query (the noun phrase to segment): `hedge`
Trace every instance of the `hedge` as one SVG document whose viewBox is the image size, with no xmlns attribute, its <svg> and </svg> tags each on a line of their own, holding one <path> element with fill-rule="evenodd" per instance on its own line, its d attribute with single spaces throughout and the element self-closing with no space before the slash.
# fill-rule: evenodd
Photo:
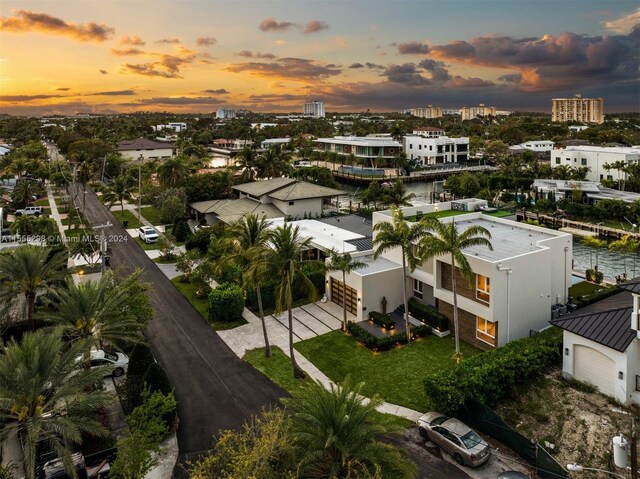
<svg viewBox="0 0 640 479">
<path fill-rule="evenodd" d="M 504 398 L 512 395 L 516 386 L 525 383 L 543 374 L 552 366 L 560 363 L 562 346 L 562 330 L 552 327 L 533 336 L 513 341 L 502 347 L 481 353 L 464 360 L 456 367 L 429 375 L 424 381 L 426 395 L 430 405 L 446 414 L 454 415 L 462 408 L 468 400 L 473 399 L 493 407 Z"/>
<path fill-rule="evenodd" d="M 224 321 L 228 322 L 240 320 L 244 309 L 245 303 L 243 290 L 237 284 L 227 283 L 223 283 L 213 289 L 209 295 L 209 306 L 208 313 L 209 321 L 213 322 Z"/>
<path fill-rule="evenodd" d="M 369 313 L 369 320 L 373 321 L 376 324 L 388 330 L 395 329 L 395 322 L 391 319 L 389 315 L 374 311 Z"/>
<path fill-rule="evenodd" d="M 448 322 L 448 318 L 443 314 L 432 307 L 421 303 L 413 297 L 408 300 L 409 312 L 410 314 L 417 319 L 425 323 L 432 328 L 442 332 L 449 330 Z"/>
<path fill-rule="evenodd" d="M 399 344 L 407 344 L 407 339 L 406 332 L 398 333 L 389 336 L 379 337 L 375 336 L 359 325 L 350 321 L 347 326 L 348 332 L 359 342 L 369 349 L 376 351 L 385 351 L 391 349 Z M 431 328 L 425 325 L 425 326 L 412 327 L 412 333 L 414 337 L 424 337 L 431 334 Z"/>
<path fill-rule="evenodd" d="M 611 286 L 609 287 L 605 287 L 601 290 L 587 295 L 581 295 L 576 298 L 576 304 L 578 309 L 586 306 L 609 297 L 621 292 L 621 290 L 615 286 Z"/>
</svg>

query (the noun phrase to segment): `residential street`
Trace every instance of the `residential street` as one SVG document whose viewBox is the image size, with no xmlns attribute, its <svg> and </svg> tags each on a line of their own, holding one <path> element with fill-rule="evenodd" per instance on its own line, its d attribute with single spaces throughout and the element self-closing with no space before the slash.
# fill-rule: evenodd
<svg viewBox="0 0 640 479">
<path fill-rule="evenodd" d="M 110 242 L 111 266 L 129 274 L 136 268 L 142 268 L 145 272 L 143 279 L 153 284 L 151 299 L 156 311 L 156 319 L 150 324 L 145 332 L 154 355 L 166 372 L 175 388 L 180 424 L 178 435 L 181 463 L 211 449 L 213 437 L 220 429 L 239 428 L 250 416 L 258 413 L 263 406 L 277 403 L 278 398 L 287 395 L 284 391 L 248 364 L 239 359 L 148 257 L 140 247 L 131 239 L 109 211 L 101 204 L 93 192 L 87 192 L 85 217 L 94 225 L 110 222 L 113 226 L 105 230 L 105 234 L 129 238 L 123 242 Z"/>
</svg>

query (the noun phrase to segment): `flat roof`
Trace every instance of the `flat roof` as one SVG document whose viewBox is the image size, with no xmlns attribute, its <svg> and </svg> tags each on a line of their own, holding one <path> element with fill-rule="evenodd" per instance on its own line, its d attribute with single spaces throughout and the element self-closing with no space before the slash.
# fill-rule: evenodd
<svg viewBox="0 0 640 479">
<path fill-rule="evenodd" d="M 372 221 L 358 215 L 352 214 L 353 215 L 327 217 L 318 219 L 317 221 L 339 228 L 344 229 L 363 236 L 372 236 Z"/>
<path fill-rule="evenodd" d="M 380 273 L 381 272 L 402 269 L 402 265 L 398 263 L 389 260 L 383 257 L 379 257 L 375 259 L 373 254 L 356 258 L 367 265 L 365 267 L 352 271 L 353 274 L 364 276 Z"/>
<path fill-rule="evenodd" d="M 345 136 L 337 136 L 332 138 L 319 138 L 313 141 L 320 143 L 331 143 L 347 145 L 385 147 L 383 146 L 391 147 L 401 147 L 401 144 L 392 138 L 376 137 L 367 137 Z"/>
<path fill-rule="evenodd" d="M 312 243 L 317 247 L 328 251 L 333 249 L 339 252 L 346 252 L 353 253 L 359 251 L 356 245 L 348 243 L 349 240 L 363 239 L 365 236 L 338 227 L 323 223 L 318 220 L 298 220 L 287 222 L 300 229 L 300 233 L 303 237 L 311 239 Z M 285 218 L 270 221 L 271 226 L 282 226 L 285 222 Z"/>
<path fill-rule="evenodd" d="M 560 150 L 568 151 L 585 152 L 589 151 L 601 153 L 607 153 L 630 154 L 640 154 L 640 148 L 636 147 L 606 147 L 590 145 L 572 145 L 567 147 Z M 561 149 L 555 149 L 552 151 L 557 151 Z"/>
</svg>

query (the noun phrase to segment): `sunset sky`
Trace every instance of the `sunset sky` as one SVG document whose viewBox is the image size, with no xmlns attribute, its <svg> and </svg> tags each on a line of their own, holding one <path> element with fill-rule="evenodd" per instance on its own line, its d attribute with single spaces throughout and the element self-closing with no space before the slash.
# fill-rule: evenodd
<svg viewBox="0 0 640 479">
<path fill-rule="evenodd" d="M 605 111 L 638 111 L 640 102 L 639 62 L 640 50 L 640 12 L 638 1 L 526 0 L 355 1 L 301 0 L 294 1 L 128 0 L 63 0 L 29 1 L 3 0 L 0 4 L 0 113 L 31 114 L 144 111 L 212 112 L 222 105 L 259 111 L 301 111 L 304 99 L 323 99 L 327 111 L 389 111 L 432 104 L 451 109 L 483 103 L 502 109 L 524 109 L 550 111 L 550 98 L 577 94 L 604 98 Z"/>
</svg>

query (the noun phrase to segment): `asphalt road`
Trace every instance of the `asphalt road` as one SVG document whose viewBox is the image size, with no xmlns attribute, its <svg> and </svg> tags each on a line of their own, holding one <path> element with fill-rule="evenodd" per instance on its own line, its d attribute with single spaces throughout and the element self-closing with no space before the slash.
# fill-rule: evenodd
<svg viewBox="0 0 640 479">
<path fill-rule="evenodd" d="M 286 392 L 248 364 L 239 359 L 227 346 L 210 326 L 146 255 L 133 239 L 128 236 L 128 241 L 110 242 L 111 266 L 128 274 L 139 268 L 144 270 L 143 280 L 152 283 L 151 301 L 156 311 L 156 317 L 147 327 L 145 334 L 156 359 L 166 372 L 175 389 L 180 420 L 178 435 L 180 462 L 195 458 L 212 448 L 214 437 L 220 429 L 239 429 L 252 415 L 256 415 L 265 406 L 277 404 L 279 398 L 285 396 Z M 108 210 L 99 201 L 93 192 L 89 191 L 86 196 L 85 216 L 94 226 L 110 222 L 113 226 L 104 230 L 106 235 L 127 237 L 127 233 Z"/>
</svg>

